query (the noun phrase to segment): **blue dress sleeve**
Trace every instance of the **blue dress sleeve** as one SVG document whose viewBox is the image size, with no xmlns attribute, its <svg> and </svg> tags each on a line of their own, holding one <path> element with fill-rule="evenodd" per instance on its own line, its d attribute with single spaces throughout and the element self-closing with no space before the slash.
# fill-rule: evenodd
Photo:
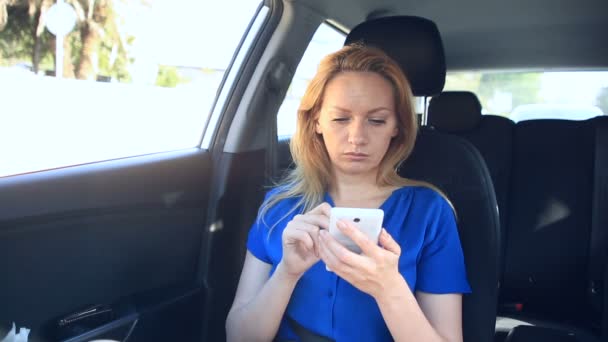
<svg viewBox="0 0 608 342">
<path fill-rule="evenodd" d="M 258 219 L 256 220 L 250 229 L 248 236 L 247 245 L 247 249 L 258 259 L 268 264 L 271 264 L 271 261 L 269 257 L 266 249 L 265 238 L 267 238 L 268 229 L 265 224 Z"/>
<path fill-rule="evenodd" d="M 417 290 L 425 292 L 438 294 L 455 293 L 470 293 L 471 289 L 467 279 L 464 257 L 453 211 L 445 199 L 439 196 L 437 205 L 433 208 L 420 258 L 417 270 Z"/>
<path fill-rule="evenodd" d="M 247 249 L 258 259 L 269 264 L 273 264 L 269 256 L 267 247 L 268 243 L 269 226 L 273 223 L 267 220 L 272 220 L 269 214 L 271 210 L 267 210 L 264 219 L 258 215 L 258 216 L 252 225 L 249 232 L 247 242 Z M 265 194 L 264 203 L 277 192 L 277 189 L 272 189 Z"/>
</svg>

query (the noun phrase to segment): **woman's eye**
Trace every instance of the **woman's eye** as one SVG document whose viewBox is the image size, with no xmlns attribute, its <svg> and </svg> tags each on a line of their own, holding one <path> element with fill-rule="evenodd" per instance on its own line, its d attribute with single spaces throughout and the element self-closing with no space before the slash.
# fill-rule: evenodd
<svg viewBox="0 0 608 342">
<path fill-rule="evenodd" d="M 369 122 L 374 125 L 382 125 L 386 123 L 386 120 L 382 119 L 369 119 Z"/>
<path fill-rule="evenodd" d="M 331 121 L 338 122 L 346 122 L 350 119 L 348 118 L 335 118 Z"/>
</svg>

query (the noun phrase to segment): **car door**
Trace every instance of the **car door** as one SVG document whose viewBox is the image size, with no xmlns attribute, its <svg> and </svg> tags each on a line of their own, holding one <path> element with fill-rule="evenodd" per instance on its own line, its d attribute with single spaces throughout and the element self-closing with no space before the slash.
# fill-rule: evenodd
<svg viewBox="0 0 608 342">
<path fill-rule="evenodd" d="M 22 113 L 2 111 L 5 148 L 0 150 L 4 174 L 0 179 L 0 337 L 6 335 L 12 324 L 30 329 L 30 341 L 81 341 L 99 339 L 134 341 L 201 340 L 207 336 L 210 307 L 214 297 L 212 267 L 209 263 L 219 204 L 224 203 L 222 189 L 229 183 L 247 182 L 238 174 L 227 174 L 221 143 L 223 118 L 235 106 L 259 55 L 253 47 L 264 39 L 260 35 L 276 7 L 253 2 L 234 14 L 228 5 L 182 8 L 177 21 L 167 23 L 186 30 L 200 18 L 183 12 L 200 13 L 203 9 L 209 12 L 205 18 L 220 17 L 213 24 L 230 22 L 230 30 L 241 27 L 241 31 L 217 37 L 214 30 L 187 33 L 191 46 L 201 43 L 192 40 L 198 33 L 211 40 L 200 55 L 192 49 L 180 56 L 191 54 L 210 64 L 191 67 L 182 61 L 168 66 L 157 63 L 153 79 L 124 85 L 115 69 L 109 76 L 98 73 L 96 80 L 119 79 L 108 83 L 63 79 L 31 74 L 3 79 L 4 93 L 16 96 L 12 108 Z M 131 18 L 148 15 L 148 24 L 154 25 L 159 15 L 168 20 L 178 13 L 175 2 L 164 2 L 159 8 L 131 8 Z M 155 31 L 151 38 L 167 38 L 152 53 L 178 48 L 174 32 Z M 205 58 L 219 47 L 212 44 L 237 37 L 215 60 Z M 97 106 L 74 111 L 75 103 L 83 105 L 98 100 Z M 131 78 L 154 62 L 149 61 L 132 70 Z M 50 102 L 40 107 L 31 99 L 37 95 Z M 28 87 L 35 90 L 27 97 L 17 94 L 16 88 L 26 91 Z M 8 7 L 9 18 L 24 9 Z M 166 63 L 178 55 L 163 55 Z M 45 114 L 27 112 L 32 106 Z M 182 1 L 179 5 L 203 6 Z M 234 21 L 247 17 L 240 26 Z M 247 158 L 236 154 L 231 160 Z M 217 62 L 222 65 L 213 69 L 210 65 Z M 143 25 L 138 32 L 153 27 Z M 83 72 L 78 64 L 74 72 Z M 80 28 L 93 24 L 82 22 Z"/>
</svg>

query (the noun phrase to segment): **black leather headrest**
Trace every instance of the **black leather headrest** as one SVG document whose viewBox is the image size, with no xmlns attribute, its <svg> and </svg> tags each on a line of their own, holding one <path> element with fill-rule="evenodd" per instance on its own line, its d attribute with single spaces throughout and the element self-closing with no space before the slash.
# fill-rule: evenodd
<svg viewBox="0 0 608 342">
<path fill-rule="evenodd" d="M 441 131 L 448 132 L 456 132 L 467 131 L 475 128 L 481 119 L 482 115 L 482 107 L 480 102 L 474 93 L 465 91 L 448 91 L 432 98 L 429 104 L 428 115 L 428 124 Z"/>
<path fill-rule="evenodd" d="M 436 25 L 430 20 L 418 17 L 408 16 L 394 16 L 375 19 L 364 22 L 353 28 L 346 38 L 345 45 L 356 42 L 361 42 L 381 49 L 398 63 L 408 78 L 415 96 L 430 96 L 438 94 L 442 91 L 445 82 L 446 68 L 444 52 L 440 35 Z"/>
</svg>

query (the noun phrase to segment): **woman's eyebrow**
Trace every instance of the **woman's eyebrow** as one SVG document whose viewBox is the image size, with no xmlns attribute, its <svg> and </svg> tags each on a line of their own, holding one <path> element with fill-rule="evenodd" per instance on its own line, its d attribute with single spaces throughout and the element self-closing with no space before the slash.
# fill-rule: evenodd
<svg viewBox="0 0 608 342">
<path fill-rule="evenodd" d="M 350 110 L 348 109 L 333 105 L 330 109 L 333 111 L 337 111 L 342 112 L 350 113 Z"/>
<path fill-rule="evenodd" d="M 385 107 L 377 107 L 379 108 L 375 108 L 367 112 L 369 114 L 373 114 L 378 112 L 385 111 L 392 112 L 392 109 Z"/>
<path fill-rule="evenodd" d="M 373 114 L 382 111 L 387 111 L 391 112 L 393 110 L 392 109 L 385 107 L 378 107 L 368 111 L 367 114 Z M 330 110 L 334 111 L 338 111 L 348 113 L 352 112 L 349 109 L 334 105 L 330 107 Z"/>
</svg>

